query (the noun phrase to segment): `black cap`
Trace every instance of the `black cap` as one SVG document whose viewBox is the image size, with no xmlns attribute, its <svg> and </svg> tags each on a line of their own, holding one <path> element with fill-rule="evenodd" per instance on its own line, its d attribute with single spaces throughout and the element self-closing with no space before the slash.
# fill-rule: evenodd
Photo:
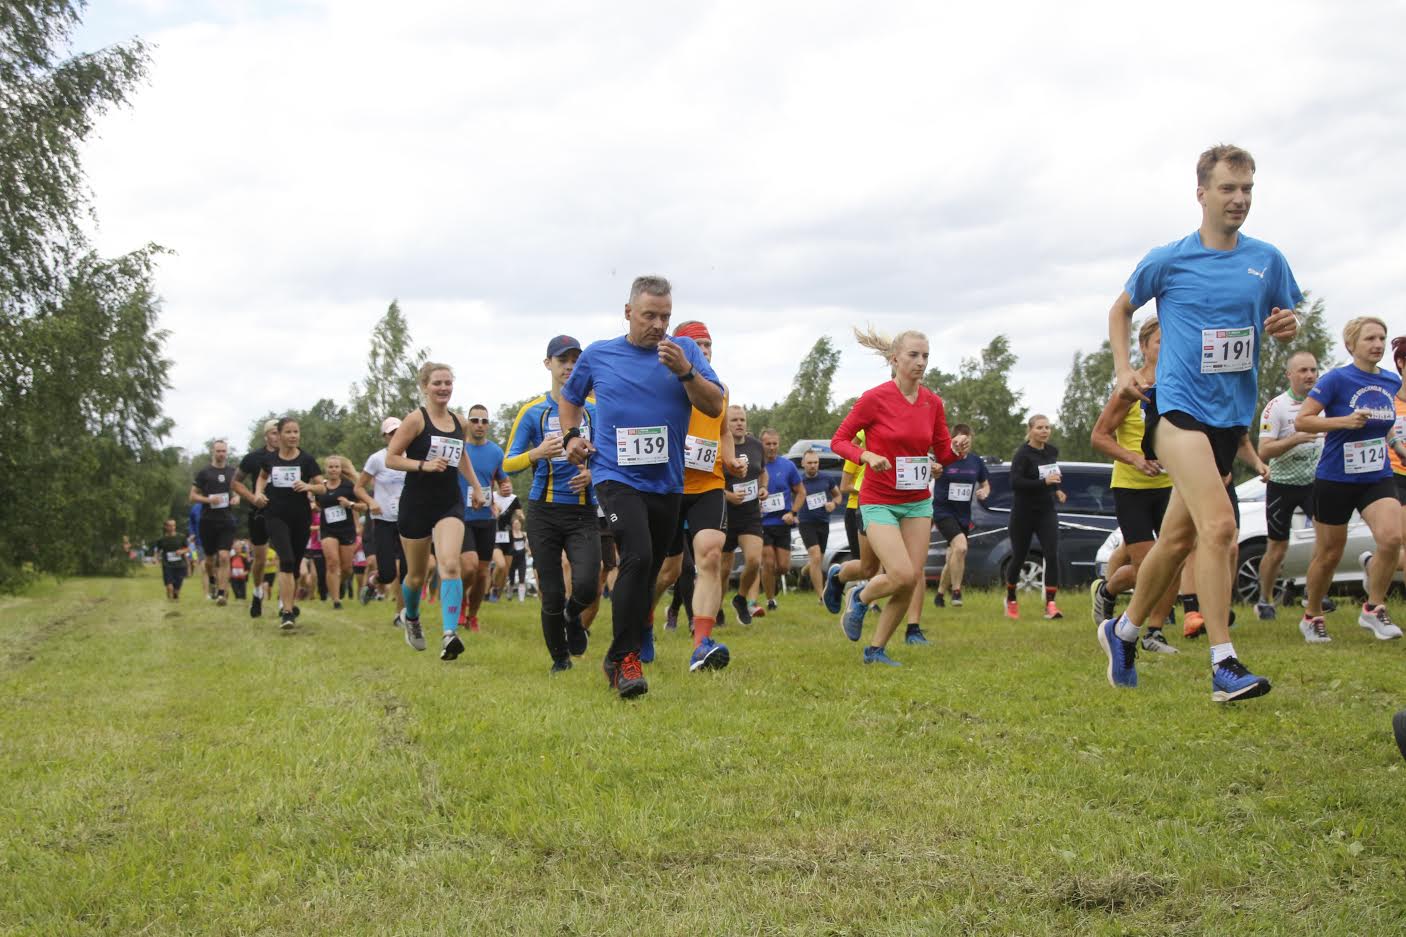
<svg viewBox="0 0 1406 937">
<path fill-rule="evenodd" d="M 546 353 L 547 357 L 557 357 L 563 355 L 572 350 L 581 351 L 581 346 L 575 338 L 567 335 L 559 335 L 551 340 L 548 345 Z"/>
</svg>

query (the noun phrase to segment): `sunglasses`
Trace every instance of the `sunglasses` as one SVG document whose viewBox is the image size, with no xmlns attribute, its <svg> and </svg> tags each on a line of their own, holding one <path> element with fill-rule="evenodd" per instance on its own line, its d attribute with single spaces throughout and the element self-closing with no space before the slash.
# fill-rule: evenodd
<svg viewBox="0 0 1406 937">
<path fill-rule="evenodd" d="M 473 424 L 487 424 L 490 422 L 489 418 L 477 418 L 469 417 L 467 421 Z"/>
</svg>

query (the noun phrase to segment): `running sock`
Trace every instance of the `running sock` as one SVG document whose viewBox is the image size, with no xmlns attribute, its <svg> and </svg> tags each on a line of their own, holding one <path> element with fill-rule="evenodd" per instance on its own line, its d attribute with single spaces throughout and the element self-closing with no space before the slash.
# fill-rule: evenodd
<svg viewBox="0 0 1406 937">
<path fill-rule="evenodd" d="M 693 619 L 693 628 L 694 648 L 698 647 L 704 640 L 710 637 L 715 623 L 715 617 L 710 617 L 698 616 Z"/>
<path fill-rule="evenodd" d="M 1235 656 L 1234 648 L 1232 643 L 1228 642 L 1223 644 L 1212 645 L 1210 649 L 1211 653 L 1211 659 L 1213 667 L 1217 665 L 1225 659 Z"/>
<path fill-rule="evenodd" d="M 920 623 L 916 622 L 909 622 L 906 626 L 906 633 L 909 634 L 920 631 Z"/>
<path fill-rule="evenodd" d="M 1199 605 L 1199 598 L 1196 593 L 1178 595 L 1178 600 L 1182 605 L 1184 613 L 1200 612 Z"/>
<path fill-rule="evenodd" d="M 1051 587 L 1045 587 L 1045 597 L 1046 603 L 1054 602 L 1057 592 L 1057 588 Z"/>
<path fill-rule="evenodd" d="M 406 618 L 417 620 L 419 619 L 419 609 L 421 598 L 421 590 L 403 584 L 401 588 L 404 605 L 404 613 Z"/>
<path fill-rule="evenodd" d="M 447 633 L 454 632 L 457 628 L 463 597 L 463 585 L 462 580 L 455 578 L 441 581 L 439 593 L 440 597 L 443 631 Z"/>
<path fill-rule="evenodd" d="M 1016 584 L 1012 583 L 1007 583 L 1006 588 L 1006 602 L 1014 602 L 1017 600 L 1016 595 Z"/>
<path fill-rule="evenodd" d="M 1118 619 L 1114 628 L 1116 634 L 1120 640 L 1132 642 L 1138 639 L 1140 628 L 1130 621 L 1125 611 Z"/>
</svg>

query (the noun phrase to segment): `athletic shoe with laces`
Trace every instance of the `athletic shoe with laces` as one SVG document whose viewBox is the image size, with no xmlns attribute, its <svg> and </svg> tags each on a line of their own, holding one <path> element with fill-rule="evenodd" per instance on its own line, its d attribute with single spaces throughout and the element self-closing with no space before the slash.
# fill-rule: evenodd
<svg viewBox="0 0 1406 937">
<path fill-rule="evenodd" d="M 1108 659 L 1107 678 L 1111 686 L 1118 687 L 1136 688 L 1138 684 L 1135 662 L 1137 650 L 1137 641 L 1123 641 L 1116 632 L 1117 620 L 1111 618 L 1104 621 L 1097 629 L 1097 640 Z"/>
<path fill-rule="evenodd" d="M 665 628 L 666 631 L 673 631 L 677 630 L 678 620 L 678 608 L 671 605 L 666 613 Z"/>
<path fill-rule="evenodd" d="M 589 643 L 589 634 L 585 629 L 579 614 L 573 615 L 568 608 L 563 614 L 565 625 L 566 637 L 569 654 L 574 657 L 580 657 L 586 653 Z"/>
<path fill-rule="evenodd" d="M 822 596 L 825 607 L 832 614 L 839 614 L 842 608 L 844 585 L 839 578 L 841 564 L 832 564 L 828 570 Z"/>
<path fill-rule="evenodd" d="M 862 634 L 864 619 L 868 609 L 859 597 L 866 581 L 850 583 L 846 590 L 844 605 L 845 610 L 841 618 L 841 627 L 844 634 L 849 640 L 857 642 Z"/>
<path fill-rule="evenodd" d="M 1327 632 L 1325 618 L 1321 616 L 1310 616 L 1306 615 L 1300 620 L 1298 628 L 1306 643 L 1330 643 L 1332 639 Z"/>
<path fill-rule="evenodd" d="M 1255 605 L 1255 610 L 1258 620 L 1265 621 L 1275 620 L 1277 613 L 1276 606 L 1272 603 L 1258 602 Z"/>
<path fill-rule="evenodd" d="M 1114 617 L 1115 599 L 1105 591 L 1105 581 L 1102 577 L 1094 580 L 1090 588 L 1092 614 L 1095 625 L 1101 625 L 1102 622 Z"/>
<path fill-rule="evenodd" d="M 1177 648 L 1169 644 L 1161 628 L 1147 630 L 1146 634 L 1140 639 L 1140 644 L 1143 650 L 1154 653 L 1173 654 L 1180 653 Z"/>
<path fill-rule="evenodd" d="M 256 591 L 252 596 L 249 608 L 249 614 L 251 618 L 259 618 L 262 614 L 262 596 Z"/>
<path fill-rule="evenodd" d="M 737 617 L 739 623 L 743 625 L 750 625 L 752 622 L 752 616 L 745 599 L 740 595 L 734 595 L 731 603 Z"/>
<path fill-rule="evenodd" d="M 301 608 L 295 604 L 292 610 L 292 615 L 295 620 L 299 618 L 301 614 Z"/>
<path fill-rule="evenodd" d="M 963 600 L 961 590 L 956 590 L 952 592 L 951 603 L 954 607 L 963 607 Z"/>
<path fill-rule="evenodd" d="M 284 631 L 292 630 L 295 626 L 295 616 L 287 612 L 282 612 L 280 616 L 280 629 Z"/>
<path fill-rule="evenodd" d="M 418 618 L 404 618 L 404 633 L 407 644 L 417 651 L 422 651 L 426 649 L 427 644 Z"/>
<path fill-rule="evenodd" d="M 758 603 L 753 602 L 749 604 L 749 613 L 751 618 L 755 619 L 765 617 L 766 613 L 766 609 Z"/>
<path fill-rule="evenodd" d="M 342 604 L 340 600 L 334 600 L 331 606 L 333 610 L 342 610 Z"/>
<path fill-rule="evenodd" d="M 770 612 L 771 611 L 777 611 L 777 602 L 773 599 L 768 599 L 766 605 L 766 610 Z"/>
<path fill-rule="evenodd" d="M 726 668 L 730 661 L 730 653 L 726 646 L 717 642 L 713 638 L 709 637 L 703 639 L 693 651 L 690 659 L 689 668 L 690 672 L 702 670 L 714 670 Z"/>
<path fill-rule="evenodd" d="M 1374 608 L 1364 604 L 1358 620 L 1360 626 L 1371 631 L 1378 640 L 1391 640 L 1401 638 L 1403 633 L 1401 629 L 1390 619 L 1385 605 L 1379 605 Z"/>
<path fill-rule="evenodd" d="M 897 667 L 902 666 L 901 663 L 889 657 L 885 652 L 884 648 L 871 646 L 865 648 L 863 652 L 863 664 L 879 663 L 892 667 Z"/>
<path fill-rule="evenodd" d="M 1212 700 L 1218 702 L 1226 702 L 1257 697 L 1268 693 L 1271 688 L 1269 679 L 1252 674 L 1236 657 L 1229 657 L 1212 667 L 1213 687 Z"/>
<path fill-rule="evenodd" d="M 602 670 L 608 682 L 609 687 L 613 690 L 617 688 L 619 673 L 619 663 L 611 660 L 607 657 L 602 660 Z"/>
<path fill-rule="evenodd" d="M 646 693 L 649 688 L 642 672 L 640 656 L 632 652 L 625 655 L 618 665 L 615 685 L 620 697 L 624 699 L 632 698 Z"/>
<path fill-rule="evenodd" d="M 216 605 L 222 607 L 226 606 L 228 601 L 226 594 L 222 589 L 216 594 Z"/>
<path fill-rule="evenodd" d="M 464 645 L 456 632 L 443 632 L 440 660 L 451 661 L 456 659 L 464 650 Z"/>
<path fill-rule="evenodd" d="M 1062 614 L 1057 607 L 1055 601 L 1048 601 L 1045 606 L 1044 618 L 1047 620 L 1055 620 L 1064 618 Z"/>
<path fill-rule="evenodd" d="M 555 674 L 563 672 L 572 668 L 573 664 L 569 657 L 554 660 L 550 670 L 550 674 Z"/>
<path fill-rule="evenodd" d="M 1004 614 L 1008 619 L 1015 620 L 1019 618 L 1018 606 L 1018 602 L 1014 600 L 1007 600 L 1004 604 Z"/>
<path fill-rule="evenodd" d="M 369 585 L 365 585 L 360 592 L 360 603 L 364 606 L 368 604 L 375 595 L 375 590 Z"/>
<path fill-rule="evenodd" d="M 1330 598 L 1325 596 L 1322 600 L 1321 605 L 1322 610 L 1326 613 L 1331 613 L 1337 610 L 1337 605 L 1335 601 Z"/>
<path fill-rule="evenodd" d="M 1198 611 L 1191 611 L 1185 613 L 1183 621 L 1183 637 L 1187 639 L 1194 639 L 1205 633 L 1205 629 L 1204 616 Z"/>
<path fill-rule="evenodd" d="M 907 629 L 904 640 L 906 644 L 915 645 L 929 645 L 930 643 L 919 626 L 912 626 Z"/>
<path fill-rule="evenodd" d="M 933 604 L 935 608 L 945 608 L 946 605 L 944 595 L 941 590 L 935 592 L 933 599 Z"/>
</svg>

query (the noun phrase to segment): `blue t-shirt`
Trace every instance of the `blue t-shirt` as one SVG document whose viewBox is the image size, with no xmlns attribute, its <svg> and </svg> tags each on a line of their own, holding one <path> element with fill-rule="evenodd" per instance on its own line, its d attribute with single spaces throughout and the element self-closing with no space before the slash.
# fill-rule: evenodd
<svg viewBox="0 0 1406 937">
<path fill-rule="evenodd" d="M 981 484 L 987 481 L 989 476 L 984 461 L 973 452 L 961 459 L 944 467 L 941 475 L 934 483 L 933 510 L 934 517 L 952 517 L 967 525 L 971 520 L 971 505 Z"/>
<path fill-rule="evenodd" d="M 1201 244 L 1199 230 L 1178 241 L 1153 249 L 1141 260 L 1124 287 L 1135 309 L 1155 298 L 1162 339 L 1156 374 L 1158 412 L 1182 411 L 1212 427 L 1246 427 L 1254 420 L 1257 400 L 1257 379 L 1263 323 L 1273 308 L 1294 308 L 1303 298 L 1286 260 L 1273 245 L 1241 234 L 1233 251 L 1208 250 Z"/>
<path fill-rule="evenodd" d="M 829 501 L 829 494 L 833 489 L 837 489 L 838 485 L 833 476 L 822 471 L 813 478 L 808 478 L 802 472 L 801 481 L 807 496 L 807 501 L 812 500 L 813 495 L 822 494 Z M 817 508 L 811 508 L 804 502 L 798 516 L 798 522 L 828 522 L 829 515 L 823 503 Z"/>
<path fill-rule="evenodd" d="M 764 525 L 784 525 L 783 515 L 791 510 L 794 502 L 794 486 L 802 482 L 801 474 L 797 467 L 786 457 L 780 456 L 766 465 L 768 498 L 762 501 L 763 514 L 762 521 Z M 776 504 L 776 494 L 781 494 L 780 507 L 772 511 L 767 511 L 767 501 Z"/>
<path fill-rule="evenodd" d="M 1330 370 L 1321 376 L 1307 395 L 1322 404 L 1324 417 L 1339 417 L 1349 415 L 1359 409 L 1371 410 L 1371 414 L 1363 427 L 1353 430 L 1335 430 L 1327 432 L 1316 472 L 1316 478 L 1341 482 L 1365 483 L 1391 478 L 1393 473 L 1387 453 L 1386 441 L 1391 435 L 1396 416 L 1394 398 L 1402 383 L 1398 376 L 1387 371 L 1370 374 L 1351 364 Z"/>
<path fill-rule="evenodd" d="M 504 452 L 497 443 L 489 441 L 476 445 L 466 439 L 463 452 L 469 459 L 481 486 L 487 492 L 493 490 L 494 482 L 505 477 L 502 470 L 504 459 Z M 470 489 L 467 479 L 459 472 L 458 478 L 465 507 L 464 521 L 494 521 L 490 498 L 484 506 L 476 509 L 470 506 L 471 502 Z"/>
<path fill-rule="evenodd" d="M 596 411 L 595 450 L 590 463 L 593 485 L 612 480 L 650 494 L 682 492 L 686 441 L 692 408 L 683 382 L 658 360 L 658 349 L 633 346 L 626 336 L 592 343 L 583 351 L 562 391 L 562 398 L 579 407 L 594 389 Z M 684 336 L 670 339 L 680 347 L 697 373 L 695 379 L 723 386 L 693 339 Z"/>
</svg>

